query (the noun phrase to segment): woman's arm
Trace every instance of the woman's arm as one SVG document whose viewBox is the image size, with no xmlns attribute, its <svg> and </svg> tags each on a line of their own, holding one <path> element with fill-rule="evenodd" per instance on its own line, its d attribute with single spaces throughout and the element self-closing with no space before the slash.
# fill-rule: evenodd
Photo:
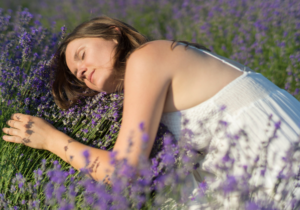
<svg viewBox="0 0 300 210">
<path fill-rule="evenodd" d="M 48 122 L 40 118 L 15 112 L 7 123 L 12 128 L 3 128 L 3 132 L 10 135 L 6 135 L 2 137 L 6 141 L 14 143 L 20 143 L 33 148 L 47 150 L 55 154 L 78 170 L 87 166 L 91 175 L 95 180 L 102 180 L 113 171 L 113 166 L 109 164 L 110 160 L 109 156 L 110 152 L 108 151 L 98 149 L 87 146 L 76 141 L 62 132 L 58 130 Z M 90 163 L 87 165 L 86 158 L 83 154 L 83 152 L 89 150 L 89 157 Z"/>
<path fill-rule="evenodd" d="M 126 158 L 131 165 L 136 166 L 138 162 L 140 154 L 143 152 L 147 157 L 149 157 L 155 138 L 162 115 L 167 94 L 172 78 L 172 72 L 168 70 L 168 65 L 166 57 L 169 56 L 161 48 L 160 42 L 154 41 L 150 43 L 147 43 L 144 47 L 137 50 L 130 56 L 127 62 L 124 84 L 124 101 L 122 122 L 118 138 L 112 151 L 117 151 L 116 159 L 127 157 Z M 148 134 L 148 138 L 146 150 L 142 152 L 142 132 L 140 131 L 139 124 L 144 121 L 144 133 Z M 126 151 L 129 136 L 131 137 L 133 144 L 131 148 L 131 153 L 127 154 Z"/>
<path fill-rule="evenodd" d="M 110 154 L 111 152 L 91 147 L 83 144 L 71 138 L 62 132 L 55 130 L 58 132 L 53 133 L 52 137 L 47 147 L 47 150 L 55 154 L 78 170 L 83 169 L 81 168 L 87 167 L 91 176 L 98 181 L 103 180 L 106 176 L 110 176 L 114 169 L 114 168 L 110 163 Z M 88 157 L 89 163 L 86 162 Z M 82 155 L 84 151 L 86 155 Z"/>
<path fill-rule="evenodd" d="M 164 106 L 166 96 L 172 75 L 166 68 L 163 63 L 165 54 L 160 53 L 156 42 L 152 42 L 132 54 L 128 60 L 124 85 L 124 93 L 125 91 L 123 114 L 121 128 L 115 145 L 112 151 L 117 152 L 116 159 L 120 159 L 127 158 L 130 165 L 136 166 L 139 158 L 142 152 L 149 157 L 159 125 Z M 8 124 L 12 128 L 4 128 L 3 131 L 11 136 L 4 136 L 3 139 L 10 142 L 18 143 L 22 143 L 33 148 L 48 150 L 72 165 L 75 169 L 80 169 L 86 166 L 86 159 L 83 155 L 84 151 L 89 150 L 90 157 L 89 158 L 90 162 L 87 167 L 90 169 L 91 176 L 96 180 L 103 180 L 107 175 L 110 176 L 114 169 L 110 164 L 110 152 L 103 150 L 90 147 L 80 143 L 72 139 L 64 133 L 57 130 L 50 124 L 40 118 L 22 114 L 14 114 Z M 144 133 L 148 134 L 148 138 L 146 152 L 142 150 L 142 133 L 138 127 L 141 122 L 145 124 Z M 127 153 L 129 138 L 133 144 L 130 149 L 130 154 Z"/>
</svg>

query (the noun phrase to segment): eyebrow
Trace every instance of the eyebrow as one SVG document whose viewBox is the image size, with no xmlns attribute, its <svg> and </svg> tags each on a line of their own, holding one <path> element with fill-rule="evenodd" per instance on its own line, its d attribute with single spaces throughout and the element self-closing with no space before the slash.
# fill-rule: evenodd
<svg viewBox="0 0 300 210">
<path fill-rule="evenodd" d="M 80 60 L 79 55 L 78 53 L 83 49 L 86 47 L 84 46 L 82 47 L 81 47 L 75 52 L 73 60 L 74 59 L 76 61 Z M 76 78 L 76 76 L 78 71 L 77 67 L 74 72 Z"/>
</svg>

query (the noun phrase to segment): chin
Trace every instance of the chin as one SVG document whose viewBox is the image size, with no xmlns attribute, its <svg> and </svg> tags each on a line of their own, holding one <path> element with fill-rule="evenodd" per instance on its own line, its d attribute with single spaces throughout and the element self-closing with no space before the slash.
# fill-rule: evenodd
<svg viewBox="0 0 300 210">
<path fill-rule="evenodd" d="M 113 85 L 112 82 L 102 83 L 104 82 L 98 81 L 99 82 L 94 85 L 87 85 L 89 88 L 94 90 L 98 92 L 102 92 L 111 93 L 115 92 L 116 86 Z"/>
<path fill-rule="evenodd" d="M 99 87 L 92 89 L 98 92 L 100 92 L 113 93 L 114 91 L 114 89 L 112 88 Z"/>
</svg>

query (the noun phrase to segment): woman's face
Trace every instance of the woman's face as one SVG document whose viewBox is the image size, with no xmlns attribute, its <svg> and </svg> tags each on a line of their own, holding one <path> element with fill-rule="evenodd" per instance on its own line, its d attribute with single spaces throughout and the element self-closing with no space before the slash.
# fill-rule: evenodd
<svg viewBox="0 0 300 210">
<path fill-rule="evenodd" d="M 65 52 L 66 56 L 66 63 L 72 74 L 76 76 L 79 80 L 84 82 L 90 89 L 100 92 L 112 93 L 115 89 L 114 79 L 112 74 L 113 70 L 113 65 L 114 48 L 117 44 L 117 40 L 106 40 L 102 38 L 80 38 L 72 41 L 68 44 Z"/>
</svg>

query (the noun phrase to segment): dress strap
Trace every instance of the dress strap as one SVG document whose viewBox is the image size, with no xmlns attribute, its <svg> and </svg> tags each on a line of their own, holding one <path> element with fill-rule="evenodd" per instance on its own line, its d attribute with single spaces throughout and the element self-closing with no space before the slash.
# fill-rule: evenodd
<svg viewBox="0 0 300 210">
<path fill-rule="evenodd" d="M 210 52 L 202 49 L 197 48 L 193 46 L 190 46 L 207 54 L 210 55 L 210 56 L 215 58 L 232 67 L 238 70 L 243 72 L 246 71 L 250 71 L 254 72 L 253 70 L 238 62 L 225 57 L 219 55 L 215 53 Z"/>
</svg>

